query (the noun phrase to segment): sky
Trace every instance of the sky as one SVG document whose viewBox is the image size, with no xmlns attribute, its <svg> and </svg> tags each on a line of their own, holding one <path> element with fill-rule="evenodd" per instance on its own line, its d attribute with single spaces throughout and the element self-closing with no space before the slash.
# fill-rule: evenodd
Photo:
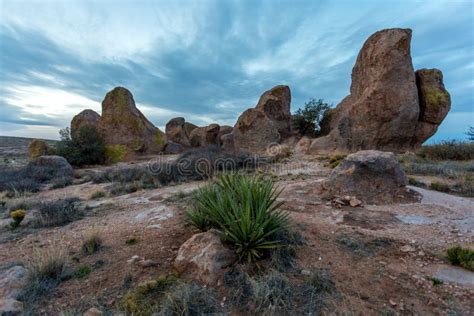
<svg viewBox="0 0 474 316">
<path fill-rule="evenodd" d="M 233 125 L 242 111 L 255 105 L 263 92 L 279 84 L 289 85 L 292 92 L 292 111 L 296 110 L 311 98 L 322 99 L 335 106 L 349 93 L 351 69 L 364 42 L 372 33 L 385 28 L 411 28 L 413 32 L 411 52 L 415 69 L 436 68 L 443 70 L 445 86 L 451 94 L 452 104 L 451 111 L 429 142 L 451 139 L 465 139 L 468 126 L 474 124 L 474 2 L 470 0 L 390 1 L 320 1 L 314 0 L 258 1 L 206 0 L 190 1 L 139 1 L 31 0 L 0 0 L 0 135 L 58 139 L 58 130 L 67 126 L 74 115 L 87 108 L 99 111 L 106 92 L 117 86 L 126 87 L 133 93 L 137 106 L 161 130 L 170 118 L 181 116 L 198 125 L 214 123 Z"/>
</svg>

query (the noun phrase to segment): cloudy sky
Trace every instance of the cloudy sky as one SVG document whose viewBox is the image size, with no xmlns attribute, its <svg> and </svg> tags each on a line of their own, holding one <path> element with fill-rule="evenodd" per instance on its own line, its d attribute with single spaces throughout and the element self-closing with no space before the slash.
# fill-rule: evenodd
<svg viewBox="0 0 474 316">
<path fill-rule="evenodd" d="M 199 126 L 213 122 L 233 125 L 241 111 L 255 105 L 262 92 L 278 84 L 288 84 L 292 91 L 292 111 L 296 109 L 311 97 L 322 98 L 335 105 L 349 92 L 350 73 L 358 52 L 366 38 L 376 31 L 385 28 L 400 27 L 413 29 L 412 54 L 415 69 L 436 67 L 443 71 L 446 86 L 452 97 L 452 110 L 431 141 L 463 138 L 469 124 L 474 125 L 474 5 L 471 0 L 391 1 L 297 1 L 218 0 L 212 1 L 105 1 L 0 0 L 0 135 L 58 138 L 58 129 L 68 126 L 72 117 L 83 109 L 92 108 L 100 113 L 100 104 L 106 92 L 116 86 L 124 86 L 131 90 L 139 108 L 156 126 L 163 127 L 171 117 L 182 116 Z"/>
</svg>

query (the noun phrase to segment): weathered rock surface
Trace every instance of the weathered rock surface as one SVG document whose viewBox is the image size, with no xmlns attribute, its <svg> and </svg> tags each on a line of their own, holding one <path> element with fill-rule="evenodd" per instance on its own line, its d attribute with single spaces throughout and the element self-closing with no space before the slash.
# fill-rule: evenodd
<svg viewBox="0 0 474 316">
<path fill-rule="evenodd" d="M 419 146 L 436 132 L 438 127 L 444 119 L 450 110 L 451 104 L 450 96 L 444 86 L 442 72 L 437 69 L 420 69 L 415 72 L 417 85 L 418 89 L 420 110 L 419 121 L 417 125 L 413 142 L 413 146 Z"/>
<path fill-rule="evenodd" d="M 34 159 L 41 156 L 45 155 L 49 155 L 53 154 L 53 149 L 49 147 L 47 143 L 45 141 L 41 140 L 35 139 L 29 145 L 28 151 L 30 159 Z"/>
<path fill-rule="evenodd" d="M 390 203 L 399 199 L 400 194 L 406 193 L 407 178 L 396 158 L 394 154 L 390 152 L 384 152 L 373 150 L 365 150 L 349 155 L 332 171 L 328 180 L 324 183 L 324 187 L 331 198 L 335 196 L 354 196 L 366 203 Z"/>
<path fill-rule="evenodd" d="M 240 151 L 252 153 L 266 153 L 267 147 L 280 141 L 280 134 L 277 128 L 270 118 L 262 111 L 255 109 L 248 109 L 241 114 L 232 132 L 233 136 L 234 147 Z"/>
<path fill-rule="evenodd" d="M 182 117 L 178 117 L 171 119 L 166 125 L 165 132 L 167 141 L 169 141 L 185 146 L 190 146 L 189 138 L 187 134 L 184 125 L 185 127 L 185 119 Z"/>
<path fill-rule="evenodd" d="M 210 231 L 194 235 L 183 244 L 178 251 L 174 266 L 180 275 L 184 277 L 190 277 L 206 284 L 215 284 L 222 276 L 225 268 L 229 266 L 235 259 L 235 253 L 223 245 L 218 235 Z"/>
<path fill-rule="evenodd" d="M 4 298 L 0 298 L 0 315 L 3 316 L 13 316 L 22 315 L 24 310 L 23 303 L 18 301 L 14 299 L 8 298 L 2 299 Z"/>
<path fill-rule="evenodd" d="M 27 283 L 28 279 L 28 275 L 27 271 L 24 267 L 19 265 L 16 265 L 11 267 L 0 272 L 0 298 L 4 298 L 17 299 L 22 289 Z"/>
<path fill-rule="evenodd" d="M 314 140 L 308 151 L 313 153 L 325 151 L 351 151 L 367 149 L 376 149 L 394 151 L 403 151 L 419 145 L 434 133 L 449 109 L 450 104 L 449 95 L 443 85 L 441 72 L 437 70 L 420 70 L 416 80 L 410 53 L 411 29 L 387 29 L 375 33 L 368 38 L 358 55 L 356 63 L 352 71 L 352 82 L 349 95 L 334 109 L 330 110 L 322 125 L 322 130 L 329 134 Z M 434 126 L 427 126 L 428 122 Z"/>
<path fill-rule="evenodd" d="M 278 130 L 282 135 L 287 135 L 290 131 L 290 125 L 291 115 L 290 111 L 291 97 L 291 92 L 289 87 L 284 85 L 279 85 L 263 93 L 258 102 L 256 109 L 261 111 L 265 113 L 270 119 L 274 124 Z"/>
<path fill-rule="evenodd" d="M 47 172 L 51 178 L 64 177 L 73 177 L 74 171 L 71 165 L 67 161 L 66 159 L 60 156 L 41 156 L 29 162 L 26 167 L 26 173 L 29 174 L 38 173 L 38 170 L 43 170 L 43 172 Z"/>
<path fill-rule="evenodd" d="M 211 145 L 218 145 L 218 136 L 220 128 L 219 124 L 210 124 L 209 126 L 201 127 L 196 128 L 192 130 L 189 140 L 192 147 L 195 147 Z"/>
<path fill-rule="evenodd" d="M 221 126 L 219 131 L 218 136 L 217 135 L 219 145 L 221 145 L 223 144 L 222 137 L 225 135 L 232 133 L 233 129 L 233 127 L 225 125 Z"/>
<path fill-rule="evenodd" d="M 165 134 L 152 124 L 140 111 L 136 106 L 133 96 L 130 91 L 122 87 L 117 87 L 107 93 L 102 103 L 102 116 L 91 110 L 85 110 L 74 117 L 71 123 L 71 134 L 77 133 L 80 128 L 84 126 L 88 126 L 95 127 L 103 138 L 107 145 L 124 145 L 130 153 L 138 152 L 143 153 L 158 153 L 165 147 Z"/>
<path fill-rule="evenodd" d="M 97 129 L 98 129 L 98 125 L 101 117 L 98 113 L 92 110 L 88 109 L 87 109 L 74 116 L 74 117 L 71 122 L 71 135 L 75 135 L 81 128 L 86 127 L 91 127 Z"/>
<path fill-rule="evenodd" d="M 183 145 L 176 143 L 168 141 L 163 151 L 164 154 L 177 154 L 182 153 L 185 149 L 185 147 Z"/>
<path fill-rule="evenodd" d="M 187 137 L 190 138 L 191 132 L 198 127 L 198 126 L 189 122 L 185 122 L 184 127 Z"/>
</svg>

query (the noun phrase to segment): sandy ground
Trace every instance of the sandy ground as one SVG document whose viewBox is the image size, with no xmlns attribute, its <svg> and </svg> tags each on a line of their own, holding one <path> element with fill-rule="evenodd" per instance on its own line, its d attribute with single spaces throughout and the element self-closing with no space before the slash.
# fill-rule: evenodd
<svg viewBox="0 0 474 316">
<path fill-rule="evenodd" d="M 331 171 L 316 159 L 295 159 L 277 166 L 273 173 L 283 191 L 280 199 L 286 202 L 284 207 L 290 214 L 295 227 L 305 238 L 306 244 L 298 248 L 296 274 L 302 269 L 329 268 L 341 296 L 334 304 L 335 311 L 366 315 L 387 313 L 412 314 L 442 314 L 455 313 L 466 315 L 474 313 L 474 273 L 449 265 L 442 255 L 451 244 L 472 244 L 474 240 L 474 200 L 412 187 L 423 197 L 420 203 L 337 208 L 321 198 L 318 192 L 320 184 Z M 74 196 L 81 198 L 89 209 L 87 216 L 66 226 L 55 228 L 29 229 L 14 231 L 1 230 L 0 265 L 24 262 L 33 250 L 46 245 L 53 240 L 59 240 L 68 247 L 70 258 L 77 257 L 79 262 L 70 259 L 72 269 L 84 265 L 96 266 L 86 279 L 72 279 L 62 283 L 39 303 L 38 313 L 53 315 L 65 310 L 82 312 L 93 306 L 113 311 L 127 290 L 123 280 L 132 279 L 132 285 L 173 271 L 172 265 L 179 246 L 196 232 L 185 220 L 184 212 L 190 202 L 189 198 L 176 198 L 192 191 L 203 183 L 193 182 L 109 198 L 90 200 L 92 194 L 106 185 L 87 183 L 39 193 L 36 198 L 40 200 Z M 80 256 L 80 248 L 84 233 L 92 229 L 99 230 L 104 239 L 104 248 L 94 255 Z M 159 263 L 153 267 L 145 267 L 127 262 L 134 254 Z M 444 281 L 441 285 L 435 285 L 426 277 L 435 277 Z M 132 237 L 138 242 L 133 245 L 125 244 Z"/>
</svg>

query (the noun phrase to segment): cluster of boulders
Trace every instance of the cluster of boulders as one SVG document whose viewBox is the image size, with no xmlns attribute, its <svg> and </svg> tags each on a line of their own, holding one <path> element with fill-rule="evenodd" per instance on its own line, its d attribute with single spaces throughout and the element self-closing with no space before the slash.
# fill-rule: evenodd
<svg viewBox="0 0 474 316">
<path fill-rule="evenodd" d="M 450 96 L 444 87 L 442 74 L 440 70 L 434 69 L 422 69 L 414 72 L 410 53 L 411 29 L 385 29 L 377 32 L 368 38 L 358 55 L 356 63 L 352 71 L 352 82 L 349 95 L 335 108 L 330 110 L 322 125 L 323 132 L 328 135 L 303 144 L 307 153 L 318 153 L 324 151 L 353 151 L 369 149 L 374 149 L 400 152 L 414 148 L 420 145 L 435 133 L 438 127 L 450 109 Z"/>
<path fill-rule="evenodd" d="M 434 134 L 450 108 L 450 96 L 444 87 L 442 72 L 436 69 L 423 69 L 414 71 L 410 53 L 411 29 L 387 29 L 375 33 L 367 39 L 358 55 L 352 74 L 352 82 L 349 95 L 335 108 L 328 112 L 321 125 L 322 131 L 325 136 L 314 139 L 306 137 L 301 138 L 294 148 L 296 152 L 315 153 L 338 151 L 348 152 L 369 149 L 373 149 L 399 152 L 417 147 Z M 178 116 L 167 122 L 165 134 L 147 120 L 137 108 L 132 95 L 127 89 L 119 87 L 109 92 L 102 103 L 102 116 L 91 110 L 86 110 L 75 116 L 71 123 L 71 134 L 75 133 L 83 126 L 94 126 L 104 138 L 106 144 L 117 145 L 124 145 L 130 153 L 179 153 L 188 148 L 212 145 L 219 146 L 226 150 L 260 154 L 268 153 L 268 148 L 274 144 L 289 143 L 294 145 L 296 141 L 287 142 L 288 138 L 294 138 L 296 131 L 291 131 L 291 115 L 290 111 L 291 95 L 289 86 L 279 85 L 263 93 L 255 107 L 247 109 L 241 114 L 233 127 L 214 124 L 199 127 Z"/>
</svg>

